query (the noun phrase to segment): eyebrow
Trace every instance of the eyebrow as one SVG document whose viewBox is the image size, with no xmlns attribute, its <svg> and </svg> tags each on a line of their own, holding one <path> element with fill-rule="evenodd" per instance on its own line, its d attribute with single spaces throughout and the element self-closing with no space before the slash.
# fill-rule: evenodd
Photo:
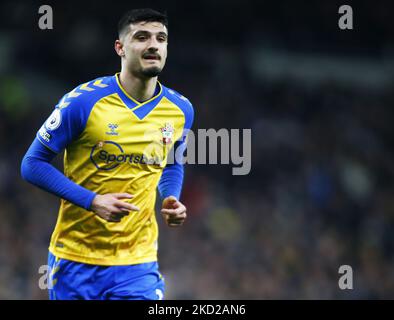
<svg viewBox="0 0 394 320">
<path fill-rule="evenodd" d="M 147 34 L 151 35 L 152 34 L 150 31 L 144 30 L 137 30 L 136 32 L 131 35 L 134 36 L 142 33 L 143 34 Z M 163 31 L 160 31 L 155 34 L 163 36 L 169 37 L 168 36 L 168 34 Z M 153 33 L 154 34 L 156 33 Z"/>
</svg>

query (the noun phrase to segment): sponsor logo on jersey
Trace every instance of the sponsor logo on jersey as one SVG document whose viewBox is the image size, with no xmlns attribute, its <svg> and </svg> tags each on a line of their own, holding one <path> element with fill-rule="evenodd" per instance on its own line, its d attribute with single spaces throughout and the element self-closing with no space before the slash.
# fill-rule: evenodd
<svg viewBox="0 0 394 320">
<path fill-rule="evenodd" d="M 122 164 L 137 165 L 151 165 L 160 166 L 163 161 L 162 157 L 156 156 L 148 157 L 144 154 L 130 153 L 125 153 L 121 145 L 115 142 L 111 141 L 99 141 L 91 150 L 90 158 L 93 163 L 97 169 L 102 170 L 111 170 L 117 167 Z"/>
</svg>

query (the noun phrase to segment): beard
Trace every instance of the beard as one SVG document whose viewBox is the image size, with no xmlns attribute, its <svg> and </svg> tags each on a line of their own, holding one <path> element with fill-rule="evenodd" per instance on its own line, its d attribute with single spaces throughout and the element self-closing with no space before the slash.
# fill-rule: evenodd
<svg viewBox="0 0 394 320">
<path fill-rule="evenodd" d="M 145 77 L 151 78 L 154 77 L 158 76 L 161 72 L 162 70 L 163 69 L 155 66 L 153 67 L 144 68 L 141 70 L 141 74 Z"/>
</svg>

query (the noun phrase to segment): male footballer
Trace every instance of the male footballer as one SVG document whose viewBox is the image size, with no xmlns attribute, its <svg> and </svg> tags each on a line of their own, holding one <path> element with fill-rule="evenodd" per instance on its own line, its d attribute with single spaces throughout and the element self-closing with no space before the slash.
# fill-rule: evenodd
<svg viewBox="0 0 394 320">
<path fill-rule="evenodd" d="M 121 72 L 114 75 L 98 78 L 80 85 L 64 96 L 41 128 L 22 161 L 21 172 L 25 180 L 61 198 L 61 202 L 57 222 L 50 241 L 48 263 L 51 269 L 49 299 L 162 299 L 164 294 L 164 280 L 159 271 L 157 259 L 158 226 L 155 215 L 156 188 L 158 188 L 162 201 L 161 213 L 167 225 L 172 227 L 181 226 L 186 218 L 186 208 L 179 200 L 183 179 L 183 165 L 178 161 L 168 163 L 170 151 L 180 148 L 184 152 L 187 132 L 192 126 L 194 114 L 192 105 L 185 97 L 161 84 L 157 79 L 166 62 L 168 38 L 167 16 L 151 9 L 138 9 L 128 12 L 119 22 L 115 50 L 121 60 Z M 64 150 L 64 175 L 51 164 L 54 157 Z"/>
</svg>

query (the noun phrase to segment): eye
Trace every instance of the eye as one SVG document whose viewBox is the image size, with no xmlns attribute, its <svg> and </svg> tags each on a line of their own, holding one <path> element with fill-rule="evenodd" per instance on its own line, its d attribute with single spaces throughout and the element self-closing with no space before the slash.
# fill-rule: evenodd
<svg viewBox="0 0 394 320">
<path fill-rule="evenodd" d="M 144 35 L 139 35 L 136 37 L 139 41 L 143 41 L 147 39 L 148 38 Z"/>
</svg>

